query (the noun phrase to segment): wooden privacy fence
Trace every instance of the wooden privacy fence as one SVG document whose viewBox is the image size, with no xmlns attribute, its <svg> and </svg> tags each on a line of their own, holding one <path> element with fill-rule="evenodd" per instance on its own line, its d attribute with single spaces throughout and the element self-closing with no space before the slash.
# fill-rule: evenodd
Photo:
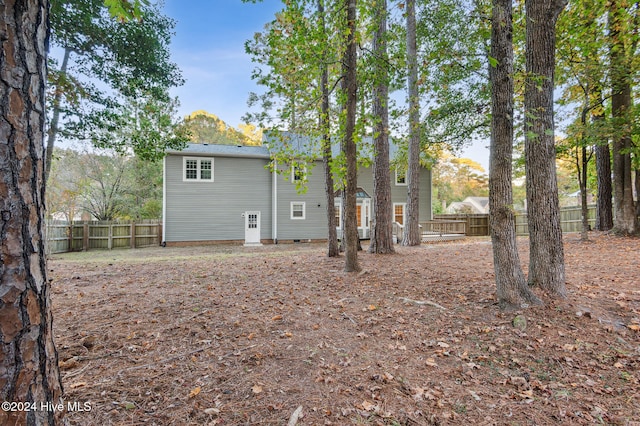
<svg viewBox="0 0 640 426">
<path fill-rule="evenodd" d="M 162 238 L 162 227 L 161 222 L 148 220 L 137 222 L 76 221 L 71 222 L 51 220 L 47 222 L 46 234 L 47 250 L 48 254 L 101 249 L 138 248 L 159 245 Z"/>
<path fill-rule="evenodd" d="M 490 236 L 489 218 L 489 214 L 438 214 L 434 216 L 434 221 L 445 220 L 466 221 L 466 236 Z M 561 227 L 563 232 L 580 232 L 582 228 L 581 210 L 581 206 L 573 206 L 569 207 L 564 207 L 560 209 L 560 213 Z M 516 224 L 516 235 L 528 235 L 527 213 L 523 212 L 517 212 L 515 216 Z M 592 229 L 595 225 L 596 206 L 591 204 L 588 208 L 588 214 L 589 224 Z"/>
<path fill-rule="evenodd" d="M 562 232 L 581 232 L 582 228 L 582 212 L 580 206 L 572 206 L 570 207 L 564 207 L 560 209 L 560 219 Z M 525 212 L 516 214 L 516 235 L 528 235 L 528 230 L 527 215 Z M 588 205 L 588 220 L 590 228 L 592 229 L 595 227 L 596 205 Z"/>
</svg>

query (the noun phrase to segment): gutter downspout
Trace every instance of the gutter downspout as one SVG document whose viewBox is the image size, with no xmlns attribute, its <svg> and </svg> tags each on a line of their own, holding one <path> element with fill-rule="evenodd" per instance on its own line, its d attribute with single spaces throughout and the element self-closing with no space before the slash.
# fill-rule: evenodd
<svg viewBox="0 0 640 426">
<path fill-rule="evenodd" d="M 277 162 L 274 160 L 272 175 L 272 235 L 274 244 L 278 244 L 278 218 L 277 214 L 278 210 L 278 197 L 277 180 L 278 176 L 277 171 Z"/>
<path fill-rule="evenodd" d="M 166 244 L 166 232 L 167 226 L 166 228 L 167 206 L 167 158 L 166 154 L 163 158 L 163 192 L 162 215 L 162 238 L 161 245 Z"/>
</svg>

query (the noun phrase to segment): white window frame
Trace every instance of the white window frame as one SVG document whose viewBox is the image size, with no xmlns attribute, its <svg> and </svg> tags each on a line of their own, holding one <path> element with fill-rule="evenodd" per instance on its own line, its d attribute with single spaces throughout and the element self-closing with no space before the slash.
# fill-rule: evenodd
<svg viewBox="0 0 640 426">
<path fill-rule="evenodd" d="M 291 167 L 291 182 L 294 183 L 301 182 L 305 182 L 307 178 L 307 169 L 306 164 L 299 162 L 297 163 L 293 163 Z M 299 170 L 298 174 L 295 170 Z"/>
<path fill-rule="evenodd" d="M 214 158 L 185 157 L 183 157 L 183 182 L 214 182 Z M 187 161 L 196 161 L 196 169 L 188 169 L 191 170 L 196 170 L 197 176 L 196 178 L 187 178 Z M 211 177 L 208 179 L 202 179 L 202 162 L 211 162 Z"/>
<path fill-rule="evenodd" d="M 407 180 L 407 172 L 405 169 L 404 176 L 404 182 L 399 182 L 399 177 L 398 168 L 396 168 L 395 171 L 395 185 L 398 186 L 406 186 L 408 185 Z"/>
<path fill-rule="evenodd" d="M 336 228 L 338 229 L 342 229 L 342 219 L 343 221 L 342 212 L 342 200 L 337 198 L 334 202 L 334 212 L 337 207 L 338 210 Z"/>
<path fill-rule="evenodd" d="M 304 202 L 296 201 L 292 201 L 290 204 L 290 216 L 291 220 L 305 220 L 306 218 L 306 203 Z M 300 211 L 298 210 L 294 210 L 295 205 L 296 206 L 301 207 L 302 212 L 302 216 L 294 216 L 294 211 Z"/>
<path fill-rule="evenodd" d="M 402 206 L 402 213 L 403 219 L 402 226 L 406 225 L 406 203 L 393 203 L 392 220 L 392 222 L 398 222 L 394 219 L 396 219 L 396 206 Z"/>
</svg>

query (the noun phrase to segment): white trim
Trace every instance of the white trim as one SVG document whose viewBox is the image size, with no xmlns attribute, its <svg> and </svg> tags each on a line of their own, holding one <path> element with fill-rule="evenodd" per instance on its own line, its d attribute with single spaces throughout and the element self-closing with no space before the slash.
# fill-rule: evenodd
<svg viewBox="0 0 640 426">
<path fill-rule="evenodd" d="M 295 201 L 291 201 L 290 204 L 290 219 L 293 220 L 305 220 L 306 216 L 306 207 L 305 202 Z M 302 216 L 294 216 L 294 206 L 301 206 L 302 210 Z"/>
<path fill-rule="evenodd" d="M 395 173 L 395 185 L 398 186 L 406 186 L 408 185 L 407 180 L 407 173 L 405 170 L 404 175 L 404 182 L 399 182 L 398 168 L 396 166 Z"/>
<path fill-rule="evenodd" d="M 163 156 L 163 189 L 162 212 L 162 239 L 160 242 L 161 244 L 166 242 L 166 234 L 167 226 L 166 222 L 167 214 L 167 156 Z"/>
<path fill-rule="evenodd" d="M 273 193 L 272 200 L 272 238 L 274 243 L 277 244 L 278 238 L 278 188 L 277 183 L 278 179 L 277 166 L 277 162 L 273 159 L 272 184 L 272 189 Z"/>
<path fill-rule="evenodd" d="M 187 157 L 183 157 L 182 174 L 183 182 L 214 182 L 214 158 Z M 196 178 L 187 178 L 187 162 L 195 162 L 195 168 L 191 168 L 188 170 L 196 172 Z M 208 170 L 203 168 L 203 163 L 210 162 L 210 179 L 203 179 L 202 174 L 203 170 Z"/>
</svg>

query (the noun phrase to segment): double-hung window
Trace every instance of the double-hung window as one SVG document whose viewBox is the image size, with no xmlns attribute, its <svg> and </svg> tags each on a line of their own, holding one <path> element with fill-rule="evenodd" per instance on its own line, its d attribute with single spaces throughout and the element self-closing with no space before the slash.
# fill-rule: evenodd
<svg viewBox="0 0 640 426">
<path fill-rule="evenodd" d="M 293 220 L 304 220 L 306 215 L 305 208 L 305 202 L 297 202 L 293 201 L 295 202 L 291 202 L 291 214 L 290 218 Z"/>
<path fill-rule="evenodd" d="M 214 160 L 211 158 L 205 158 L 185 157 L 183 161 L 183 181 L 187 181 L 214 182 Z"/>
</svg>

